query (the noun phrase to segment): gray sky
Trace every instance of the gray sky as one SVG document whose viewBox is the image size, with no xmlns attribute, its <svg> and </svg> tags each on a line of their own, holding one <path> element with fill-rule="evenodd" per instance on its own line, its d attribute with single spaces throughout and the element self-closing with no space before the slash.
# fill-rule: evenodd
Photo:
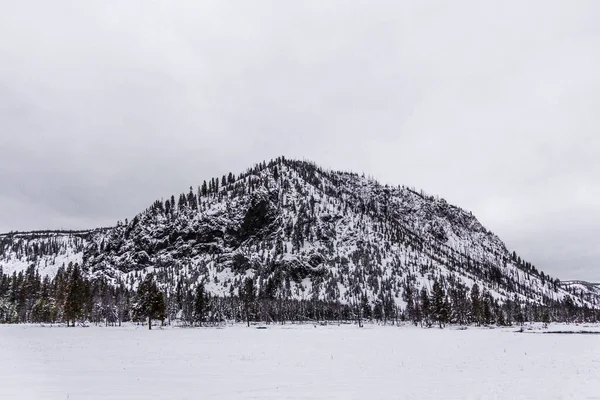
<svg viewBox="0 0 600 400">
<path fill-rule="evenodd" d="M 385 183 L 416 186 L 473 212 L 491 230 L 539 268 L 564 279 L 577 278 L 600 281 L 600 113 L 600 4 L 597 0 L 457 1 L 182 1 L 0 1 L 0 231 L 105 226 L 135 215 L 157 198 L 177 194 L 211 176 L 241 172 L 258 161 L 279 156 L 310 159 L 325 167 L 365 172 Z"/>
</svg>

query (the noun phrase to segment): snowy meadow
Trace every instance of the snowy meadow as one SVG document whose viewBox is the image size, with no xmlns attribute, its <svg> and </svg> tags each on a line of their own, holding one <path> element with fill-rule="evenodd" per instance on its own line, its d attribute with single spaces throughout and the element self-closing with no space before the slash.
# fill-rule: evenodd
<svg viewBox="0 0 600 400">
<path fill-rule="evenodd" d="M 541 333 L 563 330 L 563 326 L 517 333 L 515 328 L 422 329 L 409 326 L 401 327 L 367 325 L 361 329 L 355 325 L 329 326 L 298 325 L 270 326 L 266 329 L 237 325 L 220 328 L 168 328 L 149 331 L 143 326 L 68 328 L 58 326 L 0 325 L 0 399 L 345 399 L 600 399 L 600 335 Z"/>
</svg>

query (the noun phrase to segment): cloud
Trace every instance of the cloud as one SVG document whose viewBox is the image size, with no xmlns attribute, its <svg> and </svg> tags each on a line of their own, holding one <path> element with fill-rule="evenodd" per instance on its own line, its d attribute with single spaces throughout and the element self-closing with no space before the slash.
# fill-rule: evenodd
<svg viewBox="0 0 600 400">
<path fill-rule="evenodd" d="M 387 183 L 414 186 L 439 195 L 477 215 L 486 226 L 540 268 L 560 277 L 600 280 L 595 238 L 599 224 L 600 154 L 597 111 L 600 107 L 600 5 L 593 0 L 557 1 L 420 1 L 236 2 L 210 1 L 52 2 L 24 1 L 4 5 L 0 20 L 0 229 L 85 228 L 130 218 L 157 198 L 179 193 L 209 177 L 243 170 L 257 161 L 282 155 L 313 160 L 326 167 L 363 171 Z"/>
</svg>

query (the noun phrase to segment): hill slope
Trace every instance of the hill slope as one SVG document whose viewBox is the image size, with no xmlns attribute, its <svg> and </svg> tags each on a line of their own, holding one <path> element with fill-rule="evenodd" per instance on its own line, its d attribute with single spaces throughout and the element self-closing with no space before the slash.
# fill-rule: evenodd
<svg viewBox="0 0 600 400">
<path fill-rule="evenodd" d="M 37 231 L 35 232 L 19 232 L 0 234 L 0 266 L 5 274 L 27 270 L 29 266 L 34 266 L 40 274 L 54 276 L 59 268 L 70 263 L 81 263 L 83 258 L 83 250 L 88 244 L 93 231 Z"/>
<path fill-rule="evenodd" d="M 279 298 L 368 305 L 372 310 L 400 310 L 415 306 L 421 288 L 432 294 L 435 282 L 440 282 L 453 302 L 459 303 L 466 298 L 476 282 L 481 293 L 497 306 L 509 302 L 551 305 L 567 300 L 577 306 L 597 307 L 598 297 L 595 293 L 570 290 L 509 251 L 501 240 L 482 226 L 473 215 L 441 199 L 406 188 L 385 186 L 372 179 L 352 173 L 325 171 L 310 162 L 281 159 L 260 164 L 237 176 L 232 174 L 213 179 L 188 193 L 158 201 L 131 220 L 110 229 L 72 236 L 49 236 L 50 243 L 62 243 L 48 248 L 60 250 L 35 258 L 41 272 L 52 272 L 46 265 L 63 261 L 80 262 L 89 276 L 127 283 L 133 288 L 148 272 L 155 272 L 165 291 L 190 290 L 201 281 L 211 295 L 220 297 L 237 296 L 245 278 L 252 277 L 261 295 Z M 14 260 L 25 255 L 19 246 L 4 244 L 0 264 L 9 272 L 16 269 Z M 23 239 L 13 235 L 12 241 Z"/>
</svg>

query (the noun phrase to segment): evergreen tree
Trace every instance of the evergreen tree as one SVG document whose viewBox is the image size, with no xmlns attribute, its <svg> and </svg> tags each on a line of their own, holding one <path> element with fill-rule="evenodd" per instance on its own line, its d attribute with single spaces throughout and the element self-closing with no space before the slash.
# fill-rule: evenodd
<svg viewBox="0 0 600 400">
<path fill-rule="evenodd" d="M 407 304 L 405 310 L 406 318 L 412 322 L 417 326 L 417 316 L 415 311 L 415 307 L 413 295 L 413 287 L 409 284 L 405 287 L 404 295 L 404 299 Z"/>
<path fill-rule="evenodd" d="M 194 318 L 196 322 L 201 325 L 204 318 L 206 307 L 206 300 L 204 288 L 204 284 L 199 284 L 196 288 L 194 299 Z"/>
<path fill-rule="evenodd" d="M 380 321 L 383 320 L 383 308 L 382 303 L 379 299 L 375 301 L 375 304 L 373 308 L 373 317 L 376 321 Z"/>
<path fill-rule="evenodd" d="M 472 320 L 477 323 L 478 327 L 481 323 L 482 319 L 482 306 L 480 297 L 479 286 L 475 283 L 472 287 L 470 292 L 471 306 L 471 312 Z"/>
<path fill-rule="evenodd" d="M 159 290 L 153 278 L 153 274 L 149 274 L 140 284 L 138 290 L 139 303 L 138 305 L 139 309 L 138 311 L 141 315 L 145 315 L 148 319 L 148 324 L 150 331 L 152 326 L 152 319 L 158 319 L 162 322 L 165 317 L 165 303 L 163 294 Z"/>
<path fill-rule="evenodd" d="M 488 292 L 484 292 L 484 294 L 482 298 L 482 311 L 481 309 L 482 318 L 485 324 L 488 324 L 492 323 L 492 312 L 491 297 Z"/>
<path fill-rule="evenodd" d="M 441 328 L 448 322 L 449 314 L 449 304 L 444 291 L 440 282 L 436 280 L 433 286 L 433 311 L 432 309 L 433 318 L 437 321 L 440 328 Z"/>
<path fill-rule="evenodd" d="M 249 277 L 245 279 L 242 294 L 248 328 L 250 325 L 250 312 L 256 298 L 256 293 L 254 285 L 253 279 Z"/>
<path fill-rule="evenodd" d="M 427 290 L 425 287 L 421 287 L 420 298 L 421 305 L 422 321 L 422 325 L 424 325 L 428 327 L 430 326 L 431 308 L 430 302 Z"/>
<path fill-rule="evenodd" d="M 444 324 L 450 323 L 451 322 L 452 310 L 451 304 L 447 295 L 446 295 L 444 300 L 442 314 L 442 319 Z"/>
<path fill-rule="evenodd" d="M 547 326 L 548 323 L 550 323 L 550 316 L 548 311 L 549 310 L 545 308 L 543 312 L 542 313 L 542 322 Z"/>
<path fill-rule="evenodd" d="M 190 185 L 190 190 L 188 194 L 187 202 L 189 207 L 193 210 L 197 210 L 198 208 L 198 202 L 191 186 Z"/>
<path fill-rule="evenodd" d="M 68 327 L 70 320 L 75 327 L 75 321 L 82 316 L 84 304 L 84 285 L 79 266 L 76 263 L 72 268 L 68 284 L 68 291 L 64 308 L 64 317 Z"/>
</svg>

